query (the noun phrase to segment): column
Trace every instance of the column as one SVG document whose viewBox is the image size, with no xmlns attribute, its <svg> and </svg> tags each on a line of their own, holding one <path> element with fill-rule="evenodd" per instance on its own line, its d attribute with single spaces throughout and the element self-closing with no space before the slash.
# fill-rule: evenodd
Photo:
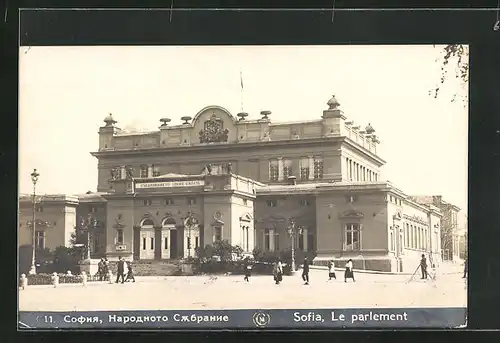
<svg viewBox="0 0 500 343">
<path fill-rule="evenodd" d="M 305 228 L 303 230 L 303 251 L 306 252 L 308 251 L 308 230 L 309 229 Z"/>
<path fill-rule="evenodd" d="M 275 251 L 275 241 L 274 243 L 275 238 L 274 234 L 275 230 L 273 229 L 269 229 L 269 237 L 270 247 L 270 251 Z"/>
<path fill-rule="evenodd" d="M 312 156 L 308 156 L 309 162 L 309 180 L 313 180 L 314 178 L 314 157 Z"/>
<path fill-rule="evenodd" d="M 283 180 L 284 176 L 283 160 L 282 157 L 278 157 L 278 180 Z"/>
<path fill-rule="evenodd" d="M 147 174 L 148 178 L 154 177 L 153 176 L 153 167 L 149 165 L 148 164 L 147 170 Z"/>
<path fill-rule="evenodd" d="M 120 179 L 126 179 L 126 167 L 124 166 L 120 166 Z"/>
</svg>

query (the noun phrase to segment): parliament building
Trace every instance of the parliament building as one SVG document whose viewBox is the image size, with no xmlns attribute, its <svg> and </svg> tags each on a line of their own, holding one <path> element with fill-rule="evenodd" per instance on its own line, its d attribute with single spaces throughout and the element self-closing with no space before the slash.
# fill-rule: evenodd
<svg viewBox="0 0 500 343">
<path fill-rule="evenodd" d="M 337 100 L 332 96 L 319 119 L 296 122 L 272 122 L 270 111 L 262 111 L 259 119 L 248 118 L 247 113 L 238 113 L 236 117 L 221 106 L 207 106 L 192 117 L 184 116 L 180 125 L 170 125 L 171 118 L 163 118 L 158 131 L 135 133 L 122 131 L 111 114 L 106 117 L 99 131 L 99 149 L 91 154 L 98 160 L 97 192 L 76 196 L 45 196 L 37 206 L 36 243 L 52 249 L 59 245 L 67 245 L 72 231 L 80 223 L 92 217 L 91 249 L 93 258 L 106 257 L 112 261 L 119 256 L 137 260 L 173 260 L 194 256 L 194 249 L 224 239 L 250 253 L 257 247 L 264 251 L 279 251 L 289 249 L 292 243 L 291 228 L 296 249 L 315 254 L 313 264 L 325 264 L 331 258 L 341 264 L 351 257 L 356 268 L 384 271 L 414 272 L 422 253 L 437 263 L 441 258 L 441 211 L 431 203 L 419 202 L 380 177 L 380 168 L 386 163 L 377 153 L 379 140 L 371 124 L 361 126 L 346 118 Z M 20 225 L 19 244 L 31 244 L 33 234 L 29 226 L 32 210 L 30 196 L 20 198 Z"/>
</svg>

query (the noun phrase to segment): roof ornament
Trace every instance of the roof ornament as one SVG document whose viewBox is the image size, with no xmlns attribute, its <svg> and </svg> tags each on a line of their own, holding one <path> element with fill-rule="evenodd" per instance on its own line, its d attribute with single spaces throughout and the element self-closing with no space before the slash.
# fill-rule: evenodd
<svg viewBox="0 0 500 343">
<path fill-rule="evenodd" d="M 337 100 L 335 96 L 336 95 L 332 95 L 332 97 L 329 101 L 328 99 L 327 105 L 329 106 L 329 110 L 333 110 L 337 109 L 340 105 L 340 104 Z"/>
<path fill-rule="evenodd" d="M 104 119 L 104 121 L 106 124 L 106 126 L 112 126 L 118 122 L 114 120 L 112 116 L 112 113 L 108 113 L 110 114 Z"/>
<path fill-rule="evenodd" d="M 375 132 L 375 131 L 369 122 L 368 126 L 366 126 L 365 130 L 367 134 L 371 135 L 371 134 Z"/>
<path fill-rule="evenodd" d="M 262 116 L 262 118 L 260 119 L 264 120 L 268 120 L 270 115 L 271 115 L 271 111 L 267 110 L 263 110 L 265 111 L 261 111 L 260 113 Z"/>
</svg>

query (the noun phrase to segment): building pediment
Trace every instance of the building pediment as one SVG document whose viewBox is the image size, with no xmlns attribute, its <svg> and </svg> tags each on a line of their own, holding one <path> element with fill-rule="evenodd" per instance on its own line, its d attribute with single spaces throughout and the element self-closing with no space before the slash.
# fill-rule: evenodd
<svg viewBox="0 0 500 343">
<path fill-rule="evenodd" d="M 342 219 L 362 219 L 364 216 L 362 212 L 354 210 L 350 210 L 340 213 L 339 217 Z"/>
<path fill-rule="evenodd" d="M 253 218 L 253 216 L 251 214 L 247 213 L 245 214 L 240 217 L 240 221 L 248 222 L 252 222 Z"/>
</svg>

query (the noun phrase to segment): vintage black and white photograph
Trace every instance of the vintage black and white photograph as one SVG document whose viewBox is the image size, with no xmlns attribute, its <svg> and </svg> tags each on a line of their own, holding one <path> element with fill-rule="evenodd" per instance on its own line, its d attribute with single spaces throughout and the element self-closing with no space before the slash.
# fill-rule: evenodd
<svg viewBox="0 0 500 343">
<path fill-rule="evenodd" d="M 468 45 L 224 46 L 39 46 L 19 48 L 19 203 L 18 224 L 19 284 L 19 311 L 96 311 L 302 309 L 295 321 L 314 321 L 315 314 L 306 309 L 467 308 L 467 225 Z M 68 317 L 67 321 L 77 325 L 79 320 Z M 253 321 L 265 325 L 265 317 Z"/>
</svg>

